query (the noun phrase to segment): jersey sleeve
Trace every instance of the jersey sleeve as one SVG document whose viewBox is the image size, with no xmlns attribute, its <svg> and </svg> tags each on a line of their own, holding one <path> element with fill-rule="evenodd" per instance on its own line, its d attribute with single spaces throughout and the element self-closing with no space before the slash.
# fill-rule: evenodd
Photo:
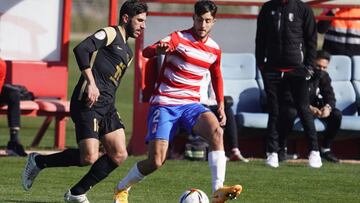
<svg viewBox="0 0 360 203">
<path fill-rule="evenodd" d="M 116 32 L 114 28 L 112 27 L 107 27 L 102 29 L 101 29 L 89 36 L 84 40 L 77 45 L 73 50 L 75 55 L 76 60 L 81 71 L 85 69 L 90 67 L 90 58 L 93 52 L 109 45 L 113 42 L 116 36 Z"/>
<path fill-rule="evenodd" d="M 163 43 L 167 43 L 171 46 L 169 47 L 173 49 L 178 45 L 179 41 L 179 38 L 177 32 L 174 32 L 159 41 L 145 48 L 142 53 L 145 58 L 151 58 L 156 56 L 156 48 L 158 44 Z"/>
<path fill-rule="evenodd" d="M 213 65 L 211 66 L 209 70 L 211 74 L 211 79 L 213 88 L 216 95 L 216 99 L 218 104 L 224 101 L 223 82 L 223 80 L 220 66 L 221 62 L 221 52 L 220 50 L 217 54 L 217 58 Z"/>
</svg>

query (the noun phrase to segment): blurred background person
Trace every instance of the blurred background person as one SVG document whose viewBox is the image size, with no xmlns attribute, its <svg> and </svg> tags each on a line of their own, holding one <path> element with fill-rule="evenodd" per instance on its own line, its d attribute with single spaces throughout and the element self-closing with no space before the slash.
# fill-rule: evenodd
<svg viewBox="0 0 360 203">
<path fill-rule="evenodd" d="M 24 149 L 19 139 L 20 123 L 20 90 L 14 86 L 9 84 L 5 84 L 6 70 L 6 63 L 0 57 L 0 105 L 4 104 L 8 105 L 7 116 L 9 129 L 10 139 L 7 145 L 6 149 L 6 153 L 11 156 L 28 156 Z"/>
<path fill-rule="evenodd" d="M 308 93 L 309 80 L 313 74 L 314 62 L 316 56 L 317 40 L 316 21 L 312 10 L 310 6 L 299 0 L 272 0 L 265 3 L 262 7 L 257 19 L 256 45 L 255 52 L 257 65 L 260 69 L 263 78 L 269 112 L 269 118 L 267 126 L 267 132 L 266 149 L 267 155 L 266 164 L 277 169 L 279 165 L 278 157 L 279 145 L 279 136 L 276 127 L 278 123 L 279 111 L 284 95 L 289 94 L 293 97 L 302 123 L 304 127 L 304 132 L 308 138 L 309 142 L 309 166 L 315 168 L 320 168 L 322 164 L 320 156 L 316 131 L 312 114 L 309 109 L 309 91 Z"/>
<path fill-rule="evenodd" d="M 338 132 L 340 128 L 342 117 L 341 111 L 335 107 L 336 103 L 335 95 L 331 83 L 331 78 L 327 72 L 327 68 L 330 60 L 330 53 L 321 50 L 317 52 L 315 75 L 310 79 L 309 91 L 310 105 L 309 107 L 314 117 L 318 118 L 325 123 L 326 128 L 323 134 L 324 136 L 320 151 L 321 157 L 328 161 L 335 163 L 339 162 L 338 158 L 332 153 L 330 148 L 331 144 Z M 294 105 L 293 99 L 288 94 L 287 97 L 288 102 L 281 107 L 280 120 L 278 127 L 280 148 L 279 155 L 279 160 L 281 161 L 285 160 L 286 154 L 286 144 L 287 138 L 293 127 L 297 115 L 297 111 Z"/>
<path fill-rule="evenodd" d="M 319 21 L 317 25 L 319 33 L 324 34 L 324 38 L 323 49 L 333 55 L 346 55 L 351 56 L 356 55 L 360 55 L 360 20 L 338 19 L 334 19 L 332 20 L 323 20 Z M 355 17 L 360 18 L 360 8 L 336 8 L 334 9 L 328 9 L 323 12 L 323 15 L 344 18 Z"/>
<path fill-rule="evenodd" d="M 232 108 L 233 103 L 231 97 L 225 95 L 224 99 L 225 109 L 225 113 L 227 121 L 224 127 L 224 135 L 223 137 L 226 154 L 230 161 L 238 161 L 249 162 L 249 160 L 242 156 L 238 146 L 238 132 L 235 117 Z M 218 117 L 219 115 L 217 111 L 218 107 L 215 93 L 212 87 L 210 73 L 207 73 L 203 78 L 200 90 L 200 101 L 203 105 L 207 107 Z"/>
</svg>

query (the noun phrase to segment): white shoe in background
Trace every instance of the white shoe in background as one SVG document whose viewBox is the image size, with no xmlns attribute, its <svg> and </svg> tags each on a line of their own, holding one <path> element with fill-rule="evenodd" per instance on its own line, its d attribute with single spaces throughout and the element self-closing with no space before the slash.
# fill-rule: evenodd
<svg viewBox="0 0 360 203">
<path fill-rule="evenodd" d="M 311 151 L 309 155 L 309 166 L 313 168 L 320 168 L 322 165 L 321 157 L 320 156 L 320 152 L 318 151 Z"/>
<path fill-rule="evenodd" d="M 271 167 L 275 168 L 279 167 L 279 165 L 278 154 L 275 152 L 271 152 L 273 153 L 267 153 L 267 155 L 266 164 Z"/>
</svg>

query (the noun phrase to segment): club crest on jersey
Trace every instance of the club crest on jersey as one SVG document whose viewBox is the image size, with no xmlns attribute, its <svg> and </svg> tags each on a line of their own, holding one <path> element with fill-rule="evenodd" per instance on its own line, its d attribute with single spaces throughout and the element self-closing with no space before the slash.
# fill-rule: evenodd
<svg viewBox="0 0 360 203">
<path fill-rule="evenodd" d="M 289 21 L 292 22 L 294 21 L 294 14 L 293 13 L 289 13 Z"/>
<path fill-rule="evenodd" d="M 95 35 L 94 35 L 96 39 L 100 40 L 104 40 L 106 36 L 106 35 L 105 31 L 101 30 L 102 31 L 97 31 L 99 32 L 95 33 Z"/>
</svg>

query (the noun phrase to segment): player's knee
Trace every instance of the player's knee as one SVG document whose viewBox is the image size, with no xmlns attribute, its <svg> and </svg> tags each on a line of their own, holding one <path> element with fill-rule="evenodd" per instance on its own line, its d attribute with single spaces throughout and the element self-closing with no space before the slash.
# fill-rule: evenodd
<svg viewBox="0 0 360 203">
<path fill-rule="evenodd" d="M 120 151 L 115 153 L 111 155 L 111 158 L 114 162 L 115 163 L 118 165 L 122 164 L 127 158 L 128 156 L 128 154 L 126 150 L 122 151 Z"/>
<path fill-rule="evenodd" d="M 215 146 L 218 144 L 222 144 L 223 140 L 223 129 L 219 126 L 217 127 L 212 131 L 211 136 L 210 143 L 208 144 Z"/>
<path fill-rule="evenodd" d="M 96 162 L 96 161 L 99 157 L 99 155 L 97 154 L 88 154 L 84 156 L 83 156 L 81 160 L 81 165 L 85 166 L 87 165 L 91 165 Z"/>
</svg>

